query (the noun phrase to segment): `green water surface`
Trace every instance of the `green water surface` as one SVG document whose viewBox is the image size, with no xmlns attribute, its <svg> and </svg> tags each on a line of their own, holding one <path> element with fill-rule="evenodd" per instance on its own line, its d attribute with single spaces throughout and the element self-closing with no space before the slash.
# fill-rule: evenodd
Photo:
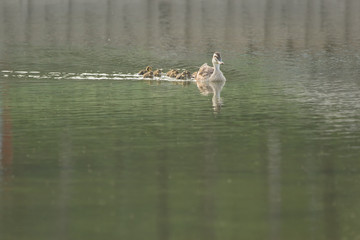
<svg viewBox="0 0 360 240">
<path fill-rule="evenodd" d="M 176 10 L 183 6 L 178 2 L 148 1 L 144 11 L 138 2 L 108 1 L 105 6 L 97 1 L 54 1 L 54 5 L 29 1 L 19 4 L 6 0 L 0 5 L 6 14 L 2 16 L 0 58 L 1 149 L 0 180 L 0 239 L 207 239 L 359 239 L 360 128 L 360 55 L 357 49 L 359 36 L 356 31 L 345 39 L 330 31 L 338 25 L 324 25 L 322 38 L 316 38 L 317 17 L 321 13 L 319 5 L 308 2 L 305 7 L 295 1 L 278 1 L 269 14 L 267 5 L 250 1 L 228 1 L 225 10 L 230 17 L 220 18 L 219 29 L 226 24 L 240 24 L 239 30 L 218 38 L 205 34 L 201 41 L 196 34 L 198 1 L 188 1 L 191 7 L 178 11 L 188 14 L 183 23 Z M 168 79 L 144 80 L 133 74 L 150 63 L 157 68 L 186 68 L 194 72 L 204 62 L 210 63 L 213 51 L 221 51 L 225 65 L 220 67 L 228 81 L 214 86 L 222 97 L 214 99 L 212 92 L 205 94 L 195 81 L 175 82 Z M 296 17 L 303 20 L 306 33 L 290 30 L 280 37 L 276 32 L 283 23 L 276 18 L 284 10 L 290 29 L 298 29 Z M 250 20 L 258 17 L 271 23 L 263 32 L 269 38 L 254 38 L 262 28 L 254 21 L 251 30 L 246 30 Z M 13 24 L 18 10 L 26 11 L 22 25 Z M 302 6 L 310 16 L 304 18 L 291 14 Z M 205 23 L 214 21 L 206 13 L 219 13 L 204 5 Z M 190 29 L 186 36 L 172 32 L 173 27 Z M 351 30 L 358 20 L 352 16 L 346 26 Z M 246 44 L 238 40 L 241 33 L 249 33 Z M 310 34 L 318 41 L 306 46 L 306 39 Z M 135 21 L 136 17 L 150 20 L 140 24 Z M 283 36 L 289 36 L 287 44 L 282 44 Z M 149 32 L 145 40 L 140 30 Z M 296 43 L 299 34 L 305 42 Z M 356 2 L 348 1 L 353 8 L 358 6 Z M 25 28 L 24 35 L 15 29 Z M 192 30 L 187 19 L 194 23 Z M 109 30 L 100 32 L 103 25 Z M 151 13 L 137 15 L 137 11 Z M 315 23 L 307 25 L 308 18 Z"/>
</svg>

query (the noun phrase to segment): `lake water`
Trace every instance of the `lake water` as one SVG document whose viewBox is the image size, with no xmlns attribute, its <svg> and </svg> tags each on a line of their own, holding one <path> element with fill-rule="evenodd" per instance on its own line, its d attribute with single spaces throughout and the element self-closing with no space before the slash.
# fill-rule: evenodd
<svg viewBox="0 0 360 240">
<path fill-rule="evenodd" d="M 360 2 L 356 0 L 238 0 L 219 1 L 189 0 L 184 1 L 158 0 L 97 1 L 93 0 L 2 0 L 0 7 L 0 240 L 19 239 L 217 239 L 360 239 L 360 202 L 360 104 Z M 166 70 L 173 68 L 195 71 L 205 62 L 211 64 L 212 53 L 220 50 L 225 65 L 220 66 L 228 81 L 201 85 L 193 81 L 177 81 L 164 77 L 147 81 L 135 74 L 147 65 Z"/>
</svg>

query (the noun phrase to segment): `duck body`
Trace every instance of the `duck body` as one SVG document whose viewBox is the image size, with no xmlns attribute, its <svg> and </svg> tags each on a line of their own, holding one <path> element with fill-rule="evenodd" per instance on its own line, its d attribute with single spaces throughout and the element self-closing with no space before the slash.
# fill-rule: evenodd
<svg viewBox="0 0 360 240">
<path fill-rule="evenodd" d="M 197 75 L 197 72 L 195 72 L 190 76 L 195 79 Z"/>
<path fill-rule="evenodd" d="M 154 75 L 152 71 L 150 71 L 146 72 L 143 76 L 145 78 L 153 78 Z"/>
<path fill-rule="evenodd" d="M 152 71 L 152 67 L 150 66 L 148 66 L 144 69 L 139 71 L 138 73 L 139 75 L 143 75 L 150 71 Z"/>
<path fill-rule="evenodd" d="M 169 77 L 175 78 L 179 73 L 179 71 L 174 69 L 170 69 L 172 70 L 168 71 L 166 75 Z"/>
<path fill-rule="evenodd" d="M 220 53 L 216 52 L 215 52 L 213 56 L 212 61 L 214 67 L 209 66 L 207 63 L 204 63 L 199 69 L 195 77 L 195 80 L 200 81 L 206 80 L 213 81 L 226 81 L 226 79 L 220 69 L 220 65 L 224 64 L 221 59 Z"/>
<path fill-rule="evenodd" d="M 161 69 L 158 69 L 153 72 L 153 76 L 157 77 L 161 77 L 162 71 Z"/>
<path fill-rule="evenodd" d="M 190 79 L 191 77 L 191 75 L 189 71 L 186 70 L 181 73 L 177 74 L 176 79 L 184 79 L 182 80 Z"/>
<path fill-rule="evenodd" d="M 166 76 L 170 77 L 170 75 L 171 75 L 173 71 L 176 71 L 174 69 L 170 69 L 166 74 Z"/>
<path fill-rule="evenodd" d="M 213 73 L 214 72 L 214 68 L 210 66 L 206 63 L 204 63 L 199 69 L 195 77 L 196 80 L 208 80 Z"/>
</svg>

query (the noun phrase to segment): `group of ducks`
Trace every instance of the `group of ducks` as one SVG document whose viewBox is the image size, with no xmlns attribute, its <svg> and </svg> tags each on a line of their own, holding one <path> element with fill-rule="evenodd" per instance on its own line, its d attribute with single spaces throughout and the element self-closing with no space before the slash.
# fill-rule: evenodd
<svg viewBox="0 0 360 240">
<path fill-rule="evenodd" d="M 182 71 L 184 72 L 179 72 L 181 71 L 174 69 L 172 69 L 166 73 L 166 76 L 173 78 L 186 80 L 187 79 L 191 79 L 191 77 L 195 78 L 197 72 L 196 72 L 191 75 L 191 73 L 187 70 Z M 147 66 L 146 68 L 140 71 L 139 72 L 138 74 L 143 76 L 145 78 L 161 77 L 162 71 L 161 69 L 158 69 L 154 71 L 152 71 L 152 67 L 151 66 Z"/>
<path fill-rule="evenodd" d="M 181 74 L 179 70 L 172 69 L 166 73 L 166 76 L 173 78 L 179 79 L 183 79 L 184 80 L 193 78 L 197 81 L 209 80 L 210 81 L 224 81 L 226 80 L 220 69 L 220 65 L 224 64 L 222 61 L 221 57 L 219 52 L 215 52 L 212 59 L 213 67 L 207 65 L 206 63 L 201 66 L 198 71 L 192 74 L 191 75 L 189 71 L 185 70 L 181 72 Z M 145 78 L 161 77 L 162 71 L 161 69 L 158 69 L 153 72 L 151 66 L 147 66 L 144 70 L 141 70 L 138 74 L 143 76 Z"/>
</svg>

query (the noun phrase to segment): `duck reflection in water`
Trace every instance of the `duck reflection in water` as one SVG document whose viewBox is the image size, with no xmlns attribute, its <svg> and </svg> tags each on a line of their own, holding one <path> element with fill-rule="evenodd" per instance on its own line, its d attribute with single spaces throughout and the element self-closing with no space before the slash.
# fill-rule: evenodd
<svg viewBox="0 0 360 240">
<path fill-rule="evenodd" d="M 212 93 L 213 94 L 212 101 L 212 105 L 215 112 L 219 112 L 220 111 L 223 104 L 222 97 L 221 99 L 220 94 L 225 84 L 225 81 L 219 81 L 201 80 L 197 80 L 196 83 L 199 90 L 202 95 L 207 96 Z"/>
<path fill-rule="evenodd" d="M 220 69 L 220 65 L 225 63 L 222 61 L 220 53 L 215 52 L 213 56 L 212 61 L 214 67 L 210 67 L 205 63 L 200 67 L 198 71 L 195 75 L 195 79 L 199 90 L 201 94 L 206 96 L 213 92 L 212 102 L 214 109 L 216 112 L 220 111 L 223 103 L 220 94 L 225 84 L 226 79 Z"/>
</svg>

